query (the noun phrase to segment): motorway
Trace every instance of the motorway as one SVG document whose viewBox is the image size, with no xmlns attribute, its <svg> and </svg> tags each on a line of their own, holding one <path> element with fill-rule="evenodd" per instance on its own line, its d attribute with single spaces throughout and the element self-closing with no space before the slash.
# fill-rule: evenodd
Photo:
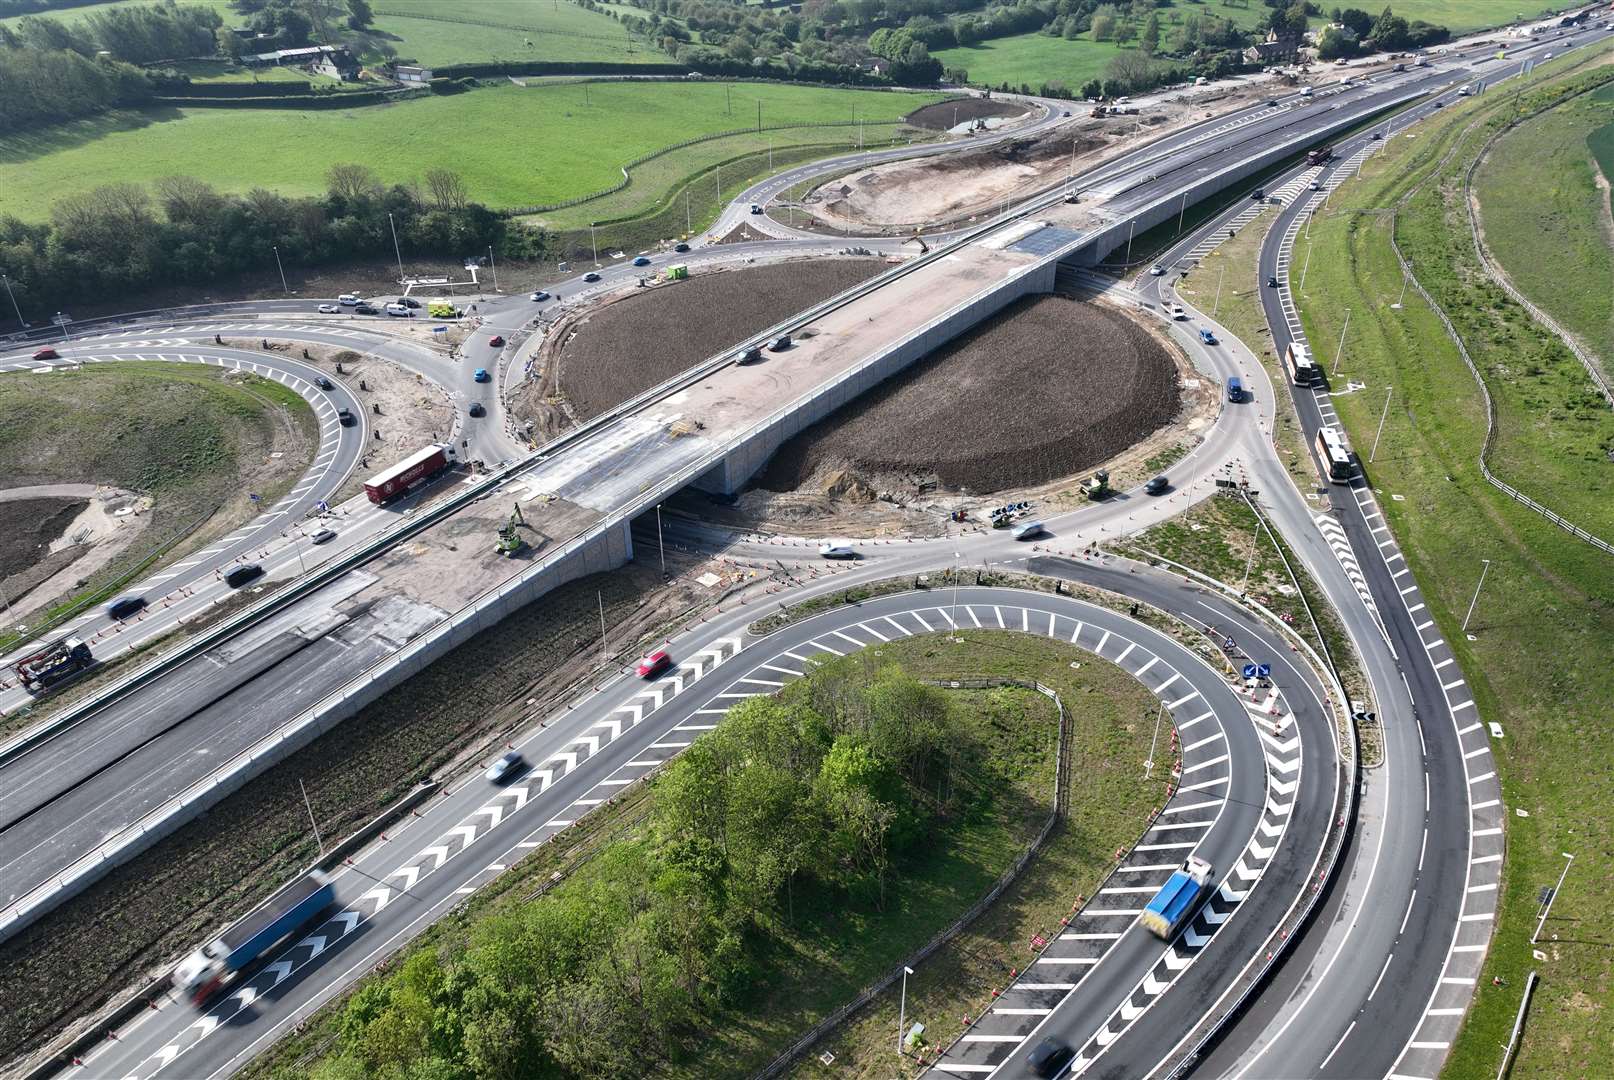
<svg viewBox="0 0 1614 1080">
<path fill-rule="evenodd" d="M 1353 857 L 1372 860 L 1363 864 L 1371 873 L 1383 873 L 1382 881 L 1390 881 L 1393 875 L 1411 865 L 1408 857 L 1410 834 L 1403 835 L 1416 816 L 1402 809 L 1412 789 L 1409 785 L 1428 783 L 1430 788 L 1420 788 L 1419 793 L 1425 800 L 1438 783 L 1438 792 L 1449 796 L 1442 802 L 1462 807 L 1464 815 L 1468 812 L 1460 793 L 1469 790 L 1467 780 L 1469 767 L 1462 755 L 1475 745 L 1483 745 L 1483 734 L 1475 744 L 1471 728 L 1461 730 L 1453 721 L 1450 709 L 1461 709 L 1463 705 L 1450 705 L 1444 714 L 1430 719 L 1427 702 L 1447 700 L 1454 686 L 1441 683 L 1436 665 L 1444 666 L 1442 659 L 1431 658 L 1433 638 L 1427 634 L 1427 624 L 1420 627 L 1413 615 L 1415 594 L 1405 591 L 1407 586 L 1398 584 L 1397 578 L 1405 575 L 1404 563 L 1398 572 L 1389 565 L 1396 557 L 1382 556 L 1388 550 L 1378 538 L 1382 533 L 1382 524 L 1374 527 L 1371 492 L 1364 498 L 1334 500 L 1336 513 L 1349 541 L 1348 550 L 1357 554 L 1365 552 L 1374 554 L 1381 566 L 1375 564 L 1374 559 L 1353 558 L 1358 572 L 1354 578 L 1340 558 L 1339 549 L 1333 538 L 1318 522 L 1318 515 L 1293 489 L 1276 463 L 1266 436 L 1270 433 L 1272 390 L 1248 351 L 1226 336 L 1224 331 L 1221 336 L 1228 348 L 1214 352 L 1203 350 L 1194 355 L 1195 363 L 1221 377 L 1231 370 L 1241 371 L 1256 391 L 1257 402 L 1251 407 L 1224 411 L 1223 416 L 1194 457 L 1174 468 L 1172 475 L 1178 494 L 1171 500 L 1147 500 L 1132 492 L 1114 501 L 1071 516 L 1065 521 L 1050 519 L 1057 546 L 1068 551 L 1091 540 L 1103 540 L 1123 531 L 1133 531 L 1165 516 L 1209 490 L 1215 475 L 1241 469 L 1263 493 L 1263 502 L 1277 525 L 1321 582 L 1343 617 L 1363 656 L 1385 724 L 1389 762 L 1382 773 L 1385 778 L 1375 791 L 1373 783 L 1364 801 L 1365 822 L 1352 851 Z M 1450 933 L 1443 941 L 1440 935 L 1423 933 L 1418 936 L 1430 939 L 1420 951 L 1412 947 L 1415 943 L 1407 943 L 1404 969 L 1398 968 L 1388 986 L 1397 991 L 1393 996 L 1386 993 L 1375 1006 L 1372 1000 L 1380 984 L 1376 979 L 1371 990 L 1347 999 L 1361 1002 L 1362 1015 L 1370 1017 L 1373 1022 L 1359 1025 L 1345 1016 L 1345 1010 L 1334 1007 L 1333 989 L 1318 1001 L 1330 1001 L 1329 1014 L 1350 1025 L 1342 1034 L 1331 1033 L 1309 1022 L 1301 1024 L 1283 1023 L 1284 1030 L 1270 1037 L 1260 1038 L 1253 1035 L 1243 1041 L 1249 1058 L 1227 1062 L 1228 1070 L 1248 1075 L 1275 1075 L 1271 1061 L 1281 1061 L 1284 1074 L 1290 1072 L 1297 1061 L 1316 1060 L 1319 1073 L 1327 1067 L 1327 1075 L 1363 1075 L 1385 1073 L 1400 1057 L 1401 1045 L 1389 1045 L 1397 1040 L 1385 1040 L 1386 1031 L 1401 1031 L 1418 1022 L 1406 1008 L 1407 1003 L 1421 995 L 1432 1002 L 1435 979 L 1440 976 L 1437 960 L 1449 955 L 1445 951 L 1449 945 Z M 1095 1055 L 1097 1075 L 1142 1075 L 1131 1070 L 1137 1066 L 1151 1064 L 1142 1057 L 1126 1055 L 1142 1052 L 1147 1057 L 1148 1050 L 1134 1051 L 1133 1047 L 1154 1046 L 1158 1051 L 1165 1037 L 1159 1027 L 1179 1032 L 1183 1027 L 1181 1009 L 1149 1009 L 1148 1003 L 1135 998 L 1123 1003 L 1120 999 L 1130 987 L 1143 985 L 1138 970 L 1148 959 L 1138 943 L 1139 935 L 1135 932 L 1125 946 L 1113 946 L 1102 961 L 1093 966 L 1094 973 L 1102 973 L 1102 978 L 1079 980 L 1080 993 L 1073 987 L 1067 1000 L 1083 1002 L 1082 1006 L 1050 1006 L 1049 1022 L 1078 1041 L 1085 1035 L 1098 1035 L 1100 1019 L 1107 1015 L 1119 1015 L 1122 1007 L 1128 1011 L 1137 1010 L 1128 1023 L 1136 1026 L 1138 1032 L 1148 1034 L 1134 1036 L 1129 1028 L 1110 1030 L 1111 1037 L 1104 1041 L 1104 1056 Z M 323 955 L 336 956 L 348 955 L 349 944 L 333 949 L 329 940 L 312 950 L 323 954 L 318 964 L 293 963 L 275 982 L 272 993 L 256 994 L 249 997 L 243 1007 L 255 1011 L 268 1008 L 263 1004 L 266 994 L 275 1002 L 276 1011 L 286 1001 L 290 1016 L 333 993 L 343 979 L 374 961 L 370 953 L 341 970 L 334 970 L 330 962 L 323 959 Z M 1196 1002 L 1194 1009 L 1203 1011 L 1215 1003 L 1217 984 L 1211 981 L 1213 975 L 1230 977 L 1235 956 L 1252 955 L 1250 943 L 1259 941 L 1258 928 L 1272 924 L 1272 918 L 1259 919 L 1250 914 L 1227 919 L 1227 927 L 1212 940 L 1209 949 L 1225 948 L 1229 957 L 1215 964 L 1193 965 L 1182 976 L 1182 990 L 1174 1001 L 1191 998 Z M 398 899 L 408 901 L 393 907 L 391 894 L 387 899 L 378 899 L 377 889 L 369 889 L 373 911 L 358 911 L 358 917 L 350 921 L 339 915 L 337 920 L 349 925 L 342 938 L 352 934 L 356 942 L 366 940 L 378 931 L 369 928 L 388 911 L 416 912 L 414 919 L 401 925 L 409 927 L 452 901 L 452 896 L 433 899 L 434 893 L 421 891 L 413 886 L 437 876 L 439 869 L 423 874 L 417 864 L 415 875 L 411 878 L 406 869 L 399 871 L 411 887 L 406 890 L 398 890 Z M 179 1023 L 180 1018 L 171 1015 L 176 1006 L 171 1005 L 153 1016 L 170 1015 L 160 1024 L 148 1017 L 141 1022 L 140 1031 L 151 1028 L 157 1033 L 141 1043 L 152 1056 L 139 1067 L 144 1068 L 153 1061 L 164 1067 L 181 1055 L 191 1055 L 191 1046 L 182 1033 L 188 1031 L 213 1038 L 222 1032 L 240 1033 L 248 1029 L 237 1021 L 215 1029 L 205 1018 L 172 1029 L 163 1025 Z M 902 565 L 946 562 L 946 555 L 940 549 L 953 548 L 968 555 L 970 561 L 989 559 L 1001 561 L 1024 556 L 1013 554 L 1013 544 L 992 537 L 962 537 L 926 545 L 912 545 L 900 561 Z M 1380 940 L 1364 941 L 1360 937 L 1350 942 L 1351 956 L 1347 964 L 1337 965 L 1327 959 L 1323 959 L 1324 969 L 1318 977 L 1331 976 L 1336 980 L 1330 986 L 1348 987 L 1341 992 L 1352 993 L 1347 984 L 1361 982 L 1361 970 L 1372 966 L 1382 981 L 1396 955 L 1396 942 L 1392 941 L 1388 950 L 1373 952 L 1384 947 Z M 574 760 L 577 771 L 575 778 L 570 767 L 564 773 L 556 772 L 551 777 L 552 784 L 521 798 L 517 811 L 524 812 L 528 806 L 553 806 L 547 800 L 551 791 L 572 791 L 573 799 L 566 807 L 587 796 L 574 790 L 584 784 L 596 786 L 617 776 L 601 777 L 599 770 L 611 764 L 603 742 L 597 766 L 592 753 Z M 1417 869 L 1439 880 L 1448 881 L 1457 864 L 1452 861 L 1455 851 L 1464 846 L 1460 841 L 1468 835 L 1469 823 L 1464 817 L 1448 815 L 1442 820 L 1430 819 L 1426 826 L 1435 836 L 1437 860 L 1432 868 L 1423 869 L 1423 849 L 1419 850 Z M 1418 889 L 1415 880 L 1410 889 L 1413 900 L 1423 893 L 1423 902 L 1432 906 L 1423 917 L 1431 921 L 1423 926 L 1456 926 L 1456 911 L 1451 909 L 1454 900 L 1468 894 L 1454 892 L 1450 887 Z M 1149 176 L 1138 183 L 1121 183 L 1111 194 L 1121 208 L 1131 205 L 1140 205 L 1149 198 L 1157 195 L 1169 182 L 1158 176 Z M 1367 905 L 1367 885 L 1362 885 L 1358 894 L 1358 915 L 1370 911 L 1381 918 L 1357 917 L 1350 919 L 1349 928 L 1340 932 L 1350 934 L 1359 926 L 1374 926 L 1382 928 L 1386 921 L 1382 916 L 1390 901 L 1381 900 L 1380 886 L 1374 886 L 1370 910 Z M 1432 1075 L 1428 1060 L 1417 1057 L 1419 1052 L 1440 1050 L 1432 1044 L 1439 1041 L 1418 1037 L 1418 1030 L 1410 1030 L 1401 1041 L 1422 1044 L 1410 1051 L 1414 1056 L 1396 1066 L 1398 1071 L 1410 1069 L 1407 1075 Z M 1248 718 L 1244 716 L 1241 728 L 1226 720 L 1221 721 L 1223 734 L 1231 746 L 1236 738 L 1244 743 L 1241 760 L 1251 760 L 1248 756 L 1252 746 L 1259 748 L 1260 743 Z M 533 760 L 544 760 L 538 754 L 553 751 L 563 752 L 570 743 L 553 745 L 545 738 L 559 739 L 575 733 L 569 724 L 563 728 L 541 729 L 533 734 Z M 1214 852 L 1220 859 L 1239 850 L 1239 828 L 1235 822 L 1222 830 L 1211 829 L 1206 837 L 1217 836 L 1215 844 L 1205 850 Z M 1344 947 L 1337 933 L 1331 936 L 1325 933 L 1319 936 L 1315 945 L 1302 944 L 1296 956 L 1305 956 L 1308 946 L 1314 955 L 1338 957 Z M 1285 857 L 1283 875 L 1269 873 L 1262 889 L 1254 890 L 1252 902 L 1271 896 L 1271 904 L 1278 903 L 1282 889 L 1275 879 L 1287 875 L 1292 876 L 1296 868 Z M 1273 118 L 1290 110 L 1280 107 L 1269 117 L 1250 116 L 1241 120 L 1240 127 L 1248 125 L 1251 131 L 1238 133 L 1238 139 L 1260 134 L 1268 129 L 1265 125 L 1279 123 Z M 723 649 L 734 647 L 719 640 L 716 644 L 701 645 L 700 641 L 680 646 L 679 655 L 690 655 L 693 662 L 704 649 L 718 649 L 710 655 L 713 662 L 723 657 Z M 1156 303 L 1163 294 L 1158 291 L 1164 282 L 1142 282 L 1135 294 L 1140 303 Z M 1419 673 L 1419 663 L 1414 662 L 1406 683 L 1400 683 L 1405 694 L 1397 695 L 1392 684 L 1399 683 L 1398 661 L 1415 655 L 1426 671 Z M 614 705 L 613 712 L 633 703 L 632 684 L 614 684 L 604 691 L 605 699 L 601 706 L 612 704 L 611 693 L 623 693 L 625 705 Z M 504 318 L 514 326 L 517 305 L 512 302 L 497 306 L 489 305 L 488 319 Z M 871 560 L 868 567 L 855 573 L 891 573 L 899 560 Z M 1291 692 L 1285 695 L 1285 703 L 1294 710 L 1297 725 L 1305 723 L 1300 693 Z M 1321 753 L 1324 744 L 1332 745 L 1331 740 L 1319 737 L 1302 740 L 1306 753 Z M 226 1060 L 219 1057 L 220 1049 L 210 1048 L 206 1051 L 208 1063 L 223 1062 L 219 1071 L 228 1071 L 230 1061 L 240 1062 L 233 1056 Z M 1299 208 L 1306 200 L 1297 198 L 1284 207 L 1282 221 L 1287 222 L 1300 212 Z M 1191 243 L 1204 243 L 1202 238 L 1212 235 L 1216 229 L 1207 226 L 1181 245 L 1185 255 Z M 176 754 L 165 762 L 153 766 L 176 765 L 173 775 L 183 775 L 183 758 Z M 1280 1021 L 1301 1015 L 1303 1005 L 1310 1001 L 1313 988 L 1298 1006 L 1290 1009 Z M 1328 772 L 1326 761 L 1320 760 L 1306 767 L 1309 776 Z M 668 702 L 667 717 L 677 719 L 677 701 L 685 694 L 673 694 Z M 1441 758 L 1443 763 L 1432 763 L 1432 756 L 1421 749 L 1426 740 L 1432 749 L 1439 746 L 1445 752 L 1433 755 Z M 624 752 L 631 754 L 650 749 L 650 744 L 639 748 L 629 740 L 623 740 Z M 1443 1002 L 1435 1007 L 1434 1017 L 1449 1017 L 1451 1006 Z M 1485 69 L 1485 77 L 1493 80 L 1506 72 L 1498 65 Z M 693 683 L 712 673 L 708 665 L 704 670 L 687 672 Z M 254 1045 L 263 1035 L 257 1024 L 251 1025 L 249 1046 Z M 1437 70 L 1426 78 L 1432 83 L 1441 79 L 1450 80 L 1450 73 Z M 541 824 L 523 837 L 520 843 L 532 842 L 545 826 Z M 1272 266 L 1276 267 L 1281 248 L 1269 241 Z M 1306 684 L 1307 676 L 1297 671 L 1290 687 L 1298 688 Z M 1426 770 L 1415 778 L 1408 764 L 1422 761 Z M 1124 579 L 1129 591 L 1133 588 L 1142 588 L 1142 578 Z M 492 816 L 495 821 L 515 820 L 519 813 L 506 817 L 503 810 Z M 1232 1053 L 1236 1048 L 1237 1040 L 1230 1039 L 1219 1052 Z M 1214 322 L 1196 314 L 1195 325 L 1215 326 Z M 1370 606 L 1364 599 L 1362 587 L 1355 578 L 1364 578 Z M 1194 603 L 1221 603 L 1208 597 L 1196 596 Z M 1371 852 L 1363 843 L 1362 832 L 1373 838 Z M 1175 169 L 1191 172 L 1195 166 L 1185 161 Z M 142 776 L 154 775 L 160 768 L 142 768 Z M 1356 502 L 1355 511 L 1339 506 L 1341 502 Z M 1395 91 L 1369 91 L 1387 99 Z M 395 944 L 395 936 L 387 936 L 384 942 L 389 949 Z M 677 750 L 677 739 L 670 744 L 655 749 Z M 1341 892 L 1348 908 L 1351 891 L 1347 888 Z M 552 807 L 552 814 L 546 821 L 568 819 L 554 816 L 560 811 Z M 1230 612 L 1220 616 L 1231 625 L 1235 615 Z M 1022 598 L 1015 605 L 1025 608 L 1033 602 Z M 140 1064 L 132 1058 L 119 1058 L 123 1064 Z M 1398 630 L 1397 621 L 1404 614 L 1407 624 Z M 1308 825 L 1305 835 L 1316 837 L 1315 828 Z M 1285 969 L 1280 981 L 1296 968 L 1297 964 Z M 1056 611 L 1049 611 L 1055 618 L 1072 617 Z M 1306 1017 L 1315 1016 L 1317 1009 L 1304 1009 Z M 1387 642 L 1380 623 L 1385 623 L 1390 636 Z M 1188 328 L 1177 328 L 1180 337 L 1187 337 Z M 181 694 L 187 692 L 186 687 L 178 687 L 170 693 Z M 208 705 L 200 705 L 195 709 L 198 714 L 206 712 Z M 1258 1055 L 1273 1051 L 1264 1064 Z M 438 868 L 453 863 L 449 856 L 446 863 L 438 859 Z M 1274 229 L 1273 235 L 1281 241 L 1283 230 Z M 1352 1031 L 1360 1031 L 1355 1042 L 1349 1042 Z M 1395 897 L 1403 895 L 1392 888 L 1386 895 Z M 1247 740 L 1234 732 L 1252 732 Z M 270 970 L 279 971 L 283 961 L 278 961 Z M 1252 828 L 1258 823 L 1244 820 L 1243 825 Z M 42 840 L 33 844 L 34 850 L 45 846 Z M 1383 649 L 1370 644 L 1375 640 L 1384 643 Z M 1413 710 L 1413 700 L 1420 702 L 1421 709 Z M 1353 512 L 1360 527 L 1353 526 L 1351 516 Z M 733 633 L 734 645 L 739 644 L 740 635 Z M 1051 602 L 1045 597 L 1038 597 L 1036 603 Z M 1163 954 L 1159 954 L 1161 963 L 1170 966 Z M 664 735 L 670 729 L 662 725 L 658 730 Z M 183 1075 L 193 1075 L 192 1068 L 186 1067 Z M 1105 1005 L 1115 1005 L 1115 1012 L 1108 1012 Z M 660 713 L 659 709 L 644 715 L 653 717 Z M 1229 765 L 1229 786 L 1232 782 L 1231 775 L 1234 767 Z M 1434 1054 L 1434 1065 L 1438 1067 L 1439 1053 Z M 1314 807 L 1307 812 L 1314 818 L 1317 812 Z M 1186 142 L 1192 142 L 1194 135 L 1184 136 Z M 1407 918 L 1413 914 L 1408 900 Z M 1408 740 L 1419 745 L 1416 753 Z M 1198 986 L 1191 994 L 1187 989 L 1190 985 Z M 1126 292 L 1119 287 L 1111 287 L 1114 292 Z M 698 730 L 701 725 L 696 724 L 686 730 Z M 530 822 L 535 814 L 520 819 Z M 1391 1060 L 1378 1062 L 1389 1053 Z M 1219 940 L 1237 944 L 1218 945 Z M 164 1059 L 168 1050 L 177 1046 L 175 1050 Z M 1319 920 L 1314 926 L 1324 925 L 1326 920 Z M 479 873 L 489 872 L 486 867 L 480 867 Z M 1323 950 L 1325 942 L 1333 951 Z M 235 1049 L 232 1054 L 239 1054 L 245 1050 Z M 1268 263 L 1263 261 L 1263 277 Z M 912 624 L 908 624 L 908 632 L 914 632 Z M 1375 968 L 1382 960 L 1384 969 Z M 119 1048 L 129 1045 L 126 1038 Z M 1325 1046 L 1336 1034 L 1337 1040 Z M 1241 1031 L 1251 1025 L 1240 1024 Z M 480 838 L 480 833 L 465 846 Z M 1350 152 L 1342 146 L 1342 155 Z M 1004 606 L 1002 600 L 992 606 Z M 1404 927 L 1408 924 L 1404 918 L 1400 924 Z M 1461 996 L 1466 1003 L 1467 990 Z M 523 322 L 530 313 L 523 312 Z M 198 730 L 205 730 L 211 725 L 204 725 Z M 1471 868 L 1464 868 L 1464 873 L 1471 873 Z M 627 769 L 628 761 L 619 764 Z M 1245 831 L 1246 843 L 1251 834 Z M 1218 860 L 1219 872 L 1224 864 Z M 135 1075 L 152 1075 L 149 1071 Z M 121 1071 L 107 1074 L 124 1075 Z M 1198 971 L 1200 981 L 1194 983 Z M 485 807 L 481 812 L 489 817 Z M 324 972 L 318 979 L 314 974 Z M 1297 835 L 1297 842 L 1305 838 Z M 1309 933 L 1306 941 L 1313 941 Z M 1444 896 L 1430 895 L 1443 892 Z M 151 332 L 141 328 L 140 333 Z M 1473 724 L 1471 716 L 1466 723 Z M 636 756 L 632 760 L 645 760 Z M 456 885 L 456 890 L 466 886 Z M 1275 328 L 1282 323 L 1274 322 Z"/>
</svg>

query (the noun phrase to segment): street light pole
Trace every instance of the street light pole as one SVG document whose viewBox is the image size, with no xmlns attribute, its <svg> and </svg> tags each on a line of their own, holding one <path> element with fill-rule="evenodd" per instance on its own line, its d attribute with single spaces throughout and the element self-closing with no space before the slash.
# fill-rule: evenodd
<svg viewBox="0 0 1614 1080">
<path fill-rule="evenodd" d="M 492 271 L 495 291 L 501 291 L 498 284 L 496 264 L 493 251 L 490 244 L 487 249 L 489 258 L 490 268 Z"/>
<path fill-rule="evenodd" d="M 1393 392 L 1393 387 L 1389 387 L 1387 391 L 1386 401 L 1376 433 L 1374 442 L 1369 457 L 1369 464 L 1373 462 L 1387 416 L 1388 410 Z"/>
<path fill-rule="evenodd" d="M 1179 221 L 1176 233 L 1180 234 L 1182 230 L 1184 215 L 1185 215 L 1187 191 L 1183 193 L 1179 214 Z"/>
<path fill-rule="evenodd" d="M 955 551 L 954 555 L 953 580 L 953 591 L 952 608 L 950 614 L 950 620 L 953 630 L 953 639 L 958 641 L 958 626 L 956 618 L 956 613 L 958 594 L 960 553 Z"/>
<path fill-rule="evenodd" d="M 7 292 L 12 302 L 13 308 L 20 326 L 25 327 L 26 325 L 21 314 L 19 307 L 9 282 L 9 278 L 4 273 L 0 273 L 0 282 L 4 283 Z"/>
<path fill-rule="evenodd" d="M 289 293 L 289 288 L 287 284 L 282 265 L 278 252 L 278 246 L 272 246 L 276 263 L 280 278 L 282 282 L 283 292 Z"/>
<path fill-rule="evenodd" d="M 305 805 L 310 815 L 311 822 L 319 849 L 320 855 L 323 856 L 324 852 L 322 837 L 316 820 L 312 810 L 311 803 L 307 795 L 305 787 L 301 778 L 299 778 L 299 786 L 305 801 Z"/>
<path fill-rule="evenodd" d="M 596 223 L 591 221 L 590 225 L 591 241 L 591 245 L 593 252 L 593 261 L 595 266 L 599 267 L 596 231 Z"/>
<path fill-rule="evenodd" d="M 1536 930 L 1530 940 L 1530 944 L 1535 945 L 1553 904 L 1572 864 L 1574 855 L 1563 851 L 1563 856 L 1567 861 L 1558 881 L 1543 907 Z"/>
<path fill-rule="evenodd" d="M 1487 573 L 1491 560 L 1483 559 L 1482 573 L 1461 627 L 1462 631 L 1466 632 Z"/>
<path fill-rule="evenodd" d="M 897 1036 L 897 1052 L 900 1057 L 902 1053 L 903 1030 L 905 1026 L 905 1014 L 906 980 L 908 975 L 914 974 L 914 970 L 905 965 L 903 969 L 902 986 L 899 1009 L 899 1022 Z"/>
<path fill-rule="evenodd" d="M 1403 287 L 1396 303 L 1392 305 L 1393 309 L 1398 310 L 1402 309 L 1405 296 L 1410 279 L 1410 274 L 1404 273 L 1403 278 Z"/>
<path fill-rule="evenodd" d="M 1346 333 L 1351 315 L 1351 309 L 1347 309 L 1346 315 L 1342 329 L 1331 375 L 1337 376 L 1338 367 L 1343 351 Z"/>
<path fill-rule="evenodd" d="M 662 504 L 657 504 L 656 509 L 656 516 L 658 543 L 658 549 L 660 553 L 660 567 L 662 576 L 666 579 L 664 550 L 661 515 Z"/>
<path fill-rule="evenodd" d="M 1299 288 L 1300 292 L 1304 293 L 1304 287 L 1307 274 L 1309 271 L 1309 263 L 1313 248 L 1308 241 L 1308 247 L 1306 259 L 1303 265 L 1303 272 Z"/>
<path fill-rule="evenodd" d="M 1154 733 L 1151 740 L 1151 748 L 1148 758 L 1145 763 L 1145 779 L 1149 778 L 1152 771 L 1157 744 L 1159 728 L 1165 706 L 1162 700 L 1154 726 Z"/>
<path fill-rule="evenodd" d="M 1126 253 L 1123 260 L 1124 264 L 1130 265 L 1130 253 L 1132 245 L 1133 235 L 1135 228 L 1136 220 L 1135 216 L 1129 224 L 1129 232 Z"/>
<path fill-rule="evenodd" d="M 401 261 L 401 249 L 399 245 L 393 213 L 388 213 L 389 224 L 395 248 L 395 255 L 397 262 L 400 285 L 403 281 L 403 273 Z"/>
<path fill-rule="evenodd" d="M 1219 308 L 1219 299 L 1225 277 L 1226 265 L 1224 261 L 1220 271 L 1215 299 L 1213 303 L 1213 309 L 1212 316 L 1215 317 Z"/>
</svg>

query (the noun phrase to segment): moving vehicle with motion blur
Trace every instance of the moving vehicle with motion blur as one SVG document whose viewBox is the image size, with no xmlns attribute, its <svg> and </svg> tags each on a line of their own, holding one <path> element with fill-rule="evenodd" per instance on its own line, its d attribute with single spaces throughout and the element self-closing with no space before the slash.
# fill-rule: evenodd
<svg viewBox="0 0 1614 1080">
<path fill-rule="evenodd" d="M 29 694 L 40 695 L 73 678 L 93 665 L 95 660 L 88 644 L 77 638 L 70 637 L 56 641 L 16 661 L 12 666 L 12 670 Z"/>
<path fill-rule="evenodd" d="M 1139 918 L 1140 924 L 1160 938 L 1168 940 L 1174 937 L 1198 909 L 1210 888 L 1213 868 L 1209 862 L 1191 854 L 1180 869 L 1175 870 L 1167 881 L 1149 902 Z"/>
<path fill-rule="evenodd" d="M 195 951 L 179 964 L 172 976 L 173 986 L 198 1008 L 204 1007 L 221 991 L 238 980 L 246 968 L 284 940 L 306 927 L 335 902 L 334 888 L 328 876 L 314 868 L 277 891 L 264 904 L 224 930 L 214 939 Z"/>
</svg>

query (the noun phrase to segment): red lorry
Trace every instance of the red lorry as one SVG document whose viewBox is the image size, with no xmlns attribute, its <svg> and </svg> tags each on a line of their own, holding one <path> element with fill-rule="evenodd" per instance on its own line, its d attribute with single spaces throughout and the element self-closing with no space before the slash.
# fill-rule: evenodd
<svg viewBox="0 0 1614 1080">
<path fill-rule="evenodd" d="M 405 494 L 448 469 L 453 464 L 452 449 L 445 445 L 433 444 L 418 451 L 372 477 L 364 485 L 367 496 L 375 505 L 382 505 Z"/>
</svg>

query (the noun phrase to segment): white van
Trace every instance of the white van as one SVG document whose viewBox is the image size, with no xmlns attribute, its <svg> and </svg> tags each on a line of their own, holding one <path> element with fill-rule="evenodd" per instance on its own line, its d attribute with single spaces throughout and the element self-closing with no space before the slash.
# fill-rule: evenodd
<svg viewBox="0 0 1614 1080">
<path fill-rule="evenodd" d="M 339 303 L 343 306 L 355 306 L 363 302 L 362 298 L 354 294 L 349 293 L 345 293 L 338 296 Z"/>
</svg>

